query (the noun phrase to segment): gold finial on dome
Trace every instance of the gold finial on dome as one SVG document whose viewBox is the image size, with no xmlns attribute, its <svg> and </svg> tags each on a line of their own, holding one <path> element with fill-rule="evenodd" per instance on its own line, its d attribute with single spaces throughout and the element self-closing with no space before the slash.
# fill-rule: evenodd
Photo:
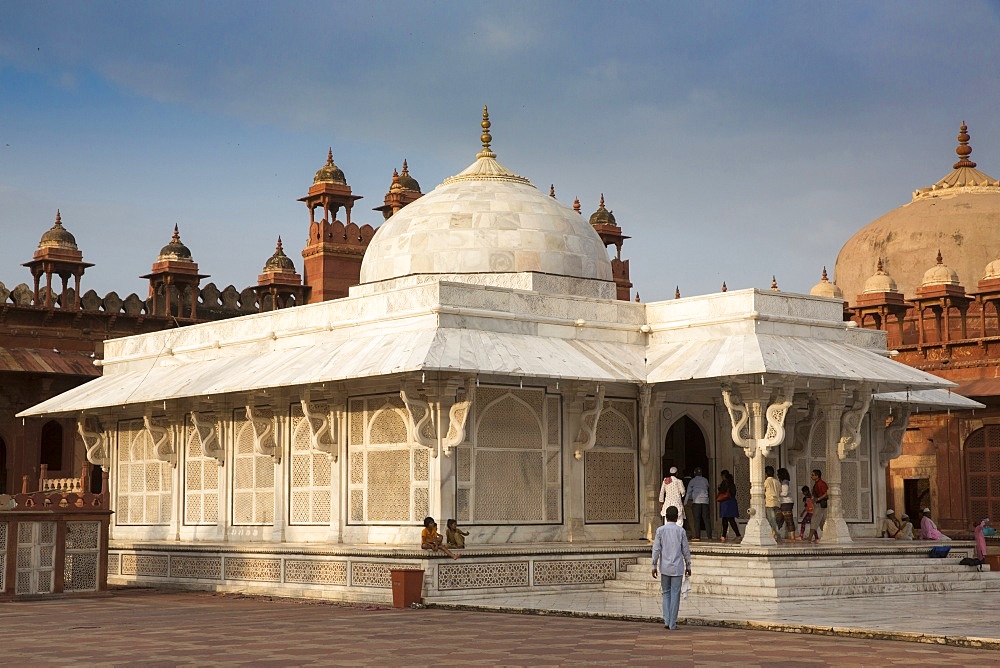
<svg viewBox="0 0 1000 668">
<path fill-rule="evenodd" d="M 635 300 L 634 300 L 636 303 L 640 303 L 640 296 L 637 290 L 635 297 Z"/>
<path fill-rule="evenodd" d="M 582 215 L 580 199 L 577 196 L 574 200 L 573 205 L 573 210 L 577 213 Z"/>
<path fill-rule="evenodd" d="M 60 209 L 57 209 L 57 214 L 55 219 L 54 224 L 60 226 L 62 225 Z"/>
<path fill-rule="evenodd" d="M 975 168 L 977 164 L 969 159 L 972 149 L 969 145 L 970 136 L 967 131 L 968 129 L 964 120 L 960 128 L 960 132 L 957 138 L 959 145 L 956 149 L 956 153 L 960 158 L 953 166 L 954 170 L 963 167 Z"/>
<path fill-rule="evenodd" d="M 779 290 L 775 275 L 773 275 L 772 278 L 771 287 L 770 285 L 770 290 L 775 292 L 779 292 L 781 290 Z"/>
<path fill-rule="evenodd" d="M 829 282 L 828 277 L 827 268 L 824 266 L 822 270 L 821 279 L 821 281 L 825 282 Z"/>
<path fill-rule="evenodd" d="M 879 257 L 877 263 L 877 272 L 883 272 L 884 268 L 883 261 L 881 257 Z"/>
<path fill-rule="evenodd" d="M 936 264 L 938 265 L 942 265 L 943 263 L 943 257 L 940 249 L 939 248 L 937 253 L 936 260 Z"/>
<path fill-rule="evenodd" d="M 727 292 L 728 288 L 726 283 L 727 282 L 723 281 L 721 289 L 721 292 Z"/>
<path fill-rule="evenodd" d="M 485 157 L 496 157 L 490 148 L 492 137 L 489 131 L 491 124 L 489 117 L 487 105 L 484 105 L 481 125 L 483 132 L 481 136 L 482 151 L 476 156 L 480 158 Z"/>
<path fill-rule="evenodd" d="M 550 189 L 549 196 L 553 198 L 556 198 L 555 190 L 554 188 L 554 184 L 550 184 Z"/>
<path fill-rule="evenodd" d="M 679 288 L 679 286 L 675 286 L 675 293 L 674 297 L 675 299 L 679 299 L 681 298 L 681 294 Z"/>
</svg>

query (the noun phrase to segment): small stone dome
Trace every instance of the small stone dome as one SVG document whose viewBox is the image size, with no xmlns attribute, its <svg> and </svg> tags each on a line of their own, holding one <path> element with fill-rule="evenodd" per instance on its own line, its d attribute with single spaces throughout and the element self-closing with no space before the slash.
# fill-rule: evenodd
<svg viewBox="0 0 1000 668">
<path fill-rule="evenodd" d="M 402 171 L 399 175 L 399 183 L 402 189 L 419 193 L 421 192 L 419 183 L 409 174 L 407 161 L 404 159 Z"/>
<path fill-rule="evenodd" d="M 293 262 L 283 251 L 282 241 L 279 235 L 274 254 L 267 260 L 263 268 L 263 272 L 274 272 L 295 273 L 295 268 Z"/>
<path fill-rule="evenodd" d="M 876 272 L 865 282 L 864 286 L 863 293 L 869 293 L 898 292 L 898 286 L 894 279 L 884 270 L 882 259 L 879 258 Z"/>
<path fill-rule="evenodd" d="M 943 258 L 939 250 L 937 257 L 937 263 L 925 272 L 920 286 L 945 285 L 959 285 L 959 280 L 957 272 L 943 263 Z"/>
<path fill-rule="evenodd" d="M 820 282 L 813 286 L 810 291 L 811 295 L 829 298 L 843 299 L 843 292 L 836 284 L 829 281 L 826 267 L 823 268 Z"/>
<path fill-rule="evenodd" d="M 446 275 L 452 277 L 475 274 L 475 280 L 486 280 L 490 276 L 529 273 L 613 282 L 611 264 L 604 245 L 596 231 L 571 209 L 542 193 L 525 178 L 514 174 L 496 160 L 496 154 L 490 150 L 489 119 L 484 107 L 482 149 L 473 164 L 393 215 L 379 227 L 364 255 L 360 276 L 362 285 L 417 275 Z"/>
<path fill-rule="evenodd" d="M 39 249 L 46 248 L 57 248 L 76 251 L 79 250 L 73 235 L 63 227 L 61 219 L 61 212 L 57 210 L 55 221 L 53 226 L 42 235 L 38 247 Z"/>
<path fill-rule="evenodd" d="M 332 155 L 332 147 L 328 151 L 328 155 L 326 163 L 316 173 L 314 179 L 314 184 L 325 183 L 330 183 L 342 185 L 347 185 L 346 179 L 343 171 L 335 165 Z"/>
<path fill-rule="evenodd" d="M 991 280 L 1000 279 L 1000 259 L 995 259 L 986 266 L 982 280 Z"/>
<path fill-rule="evenodd" d="M 177 225 L 175 227 L 171 242 L 162 248 L 158 257 L 158 261 L 169 260 L 192 261 L 192 256 L 190 250 L 181 242 Z"/>
<path fill-rule="evenodd" d="M 592 226 L 599 225 L 616 225 L 616 220 L 612 212 L 606 209 L 604 197 L 602 192 L 598 209 L 591 215 L 589 221 Z"/>
</svg>

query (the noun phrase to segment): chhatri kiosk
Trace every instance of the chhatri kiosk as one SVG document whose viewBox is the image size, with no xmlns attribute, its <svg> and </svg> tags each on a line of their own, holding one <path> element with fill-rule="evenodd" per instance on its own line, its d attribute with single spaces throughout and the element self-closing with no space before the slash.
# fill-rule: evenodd
<svg viewBox="0 0 1000 668">
<path fill-rule="evenodd" d="M 807 484 L 811 468 L 823 469 L 831 500 L 823 545 L 848 546 L 854 538 L 876 536 L 884 509 L 884 466 L 897 454 L 910 411 L 920 406 L 964 402 L 945 391 L 952 383 L 892 361 L 886 351 L 885 333 L 843 322 L 843 300 L 751 289 L 648 304 L 619 301 L 603 241 L 585 219 L 496 161 L 484 111 L 482 148 L 474 163 L 391 217 L 379 228 L 365 255 L 359 284 L 347 298 L 106 342 L 102 377 L 25 411 L 22 416 L 76 416 L 88 460 L 109 469 L 112 521 L 108 580 L 376 601 L 388 597 L 390 567 L 410 565 L 426 569 L 425 597 L 481 596 L 498 591 L 541 591 L 570 586 L 603 586 L 648 553 L 648 537 L 661 521 L 656 497 L 665 461 L 701 461 L 714 485 L 722 468 L 735 472 L 747 521 L 743 544 L 705 547 L 764 558 L 781 553 L 764 519 L 762 483 L 765 462 L 788 467 L 797 486 Z M 471 534 L 464 558 L 454 562 L 418 549 L 424 516 L 457 519 Z"/>
</svg>

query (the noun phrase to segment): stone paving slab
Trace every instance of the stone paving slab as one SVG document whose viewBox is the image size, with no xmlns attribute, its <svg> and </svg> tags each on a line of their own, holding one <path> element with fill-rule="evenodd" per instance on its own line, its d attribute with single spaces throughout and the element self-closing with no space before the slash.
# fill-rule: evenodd
<svg viewBox="0 0 1000 668">
<path fill-rule="evenodd" d="M 509 666 L 588 665 L 612 666 L 827 665 L 916 665 L 960 666 L 993 664 L 999 655 L 989 650 L 849 637 L 780 634 L 758 628 L 723 628 L 688 625 L 669 632 L 659 623 L 544 615 L 507 614 L 434 608 L 397 610 L 377 605 L 346 605 L 320 601 L 163 590 L 125 589 L 104 597 L 19 601 L 0 604 L 0 663 L 15 666 L 231 666 L 243 665 L 414 666 L 490 665 Z"/>
</svg>

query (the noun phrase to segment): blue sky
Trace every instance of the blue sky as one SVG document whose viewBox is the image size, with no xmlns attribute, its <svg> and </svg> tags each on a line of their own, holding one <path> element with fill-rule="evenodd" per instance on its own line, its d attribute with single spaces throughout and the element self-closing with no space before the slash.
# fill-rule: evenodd
<svg viewBox="0 0 1000 668">
<path fill-rule="evenodd" d="M 588 216 L 603 193 L 629 240 L 622 251 L 643 301 L 715 292 L 724 279 L 730 288 L 768 287 L 773 273 L 782 290 L 807 292 L 852 233 L 950 171 L 959 123 L 967 120 L 979 169 L 1000 178 L 1000 4 L 993 2 L 784 3 L 780 2 L 356 2 L 49 2 L 0 0 L 0 278 L 9 288 L 31 279 L 24 267 L 58 210 L 92 267 L 84 276 L 83 289 L 145 294 L 144 275 L 177 223 L 202 272 L 219 285 L 251 286 L 280 234 L 299 271 L 308 220 L 302 197 L 330 147 L 356 195 L 355 222 L 379 224 L 381 199 L 404 158 L 425 192 L 472 162 L 477 149 L 482 104 L 490 105 L 494 149 L 502 163 L 568 204 L 578 195 Z"/>
</svg>

